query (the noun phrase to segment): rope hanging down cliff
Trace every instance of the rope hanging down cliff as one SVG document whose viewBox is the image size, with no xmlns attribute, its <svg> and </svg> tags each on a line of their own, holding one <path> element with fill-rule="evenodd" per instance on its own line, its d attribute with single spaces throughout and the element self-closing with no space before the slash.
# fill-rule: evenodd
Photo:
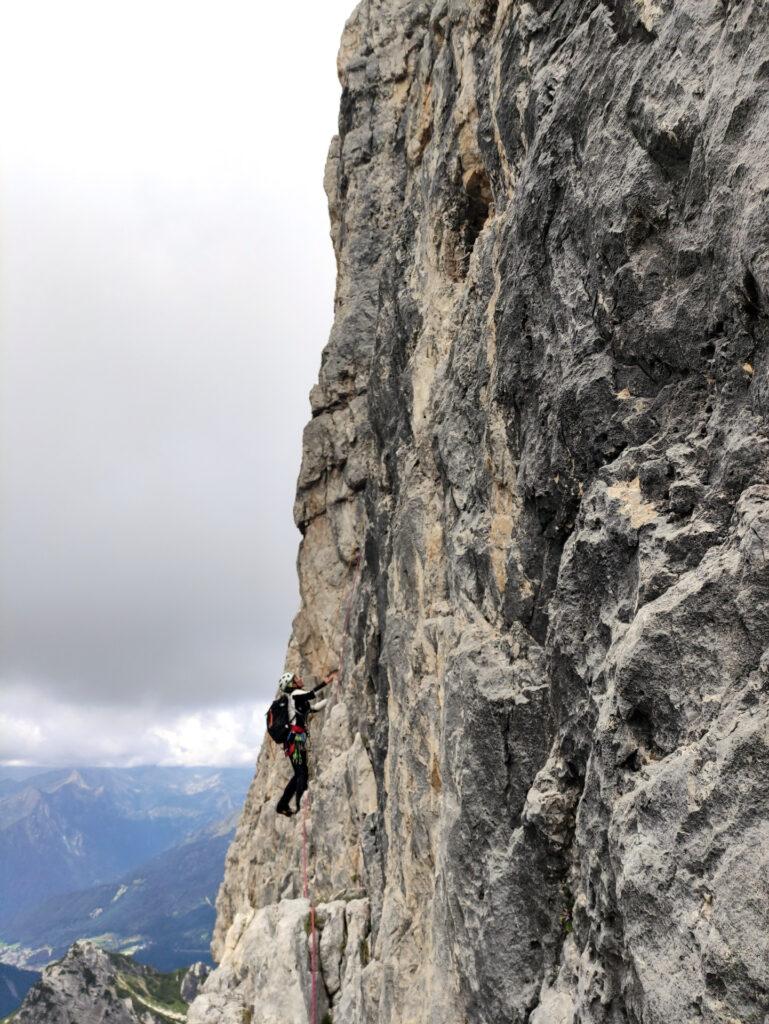
<svg viewBox="0 0 769 1024">
<path fill-rule="evenodd" d="M 303 895 L 310 903 L 309 919 L 310 931 L 311 998 L 310 1017 L 311 1024 L 317 1024 L 318 994 L 318 969 L 319 965 L 318 936 L 316 925 L 315 907 L 309 895 L 308 864 L 308 833 L 307 826 L 311 813 L 311 796 L 308 794 L 302 819 L 302 849 Z M 356 556 L 356 571 L 348 595 L 344 612 L 342 651 L 336 681 L 337 686 L 344 677 L 349 643 L 349 626 L 353 601 L 359 582 L 362 564 L 362 557 L 359 552 Z"/>
<path fill-rule="evenodd" d="M 356 570 L 343 606 L 342 645 L 338 670 L 328 674 L 319 685 L 309 691 L 303 690 L 303 678 L 291 672 L 284 673 L 279 680 L 280 695 L 272 704 L 267 713 L 267 732 L 274 741 L 283 745 L 285 755 L 290 758 L 293 774 L 276 807 L 276 812 L 287 817 L 294 816 L 289 802 L 293 796 L 296 802 L 296 814 L 301 809 L 303 795 L 308 790 L 307 725 L 310 715 L 322 709 L 326 704 L 326 700 L 319 701 L 313 700 L 318 691 L 333 682 L 338 683 L 345 677 L 349 647 L 349 628 L 353 603 L 361 575 L 362 559 L 359 551 L 355 557 Z M 311 1009 L 311 1023 L 317 1024 L 318 968 L 318 938 L 315 916 L 315 907 L 309 896 L 308 851 L 308 824 L 311 814 L 310 797 L 308 793 L 302 818 L 302 857 L 303 895 L 310 903 Z"/>
<path fill-rule="evenodd" d="M 302 819 L 302 859 L 303 881 L 303 897 L 309 901 L 310 905 L 309 917 L 310 925 L 311 1000 L 310 1015 L 311 1024 L 317 1024 L 318 965 L 318 937 L 315 918 L 315 907 L 309 896 L 308 865 L 308 848 L 307 823 L 310 812 L 309 796 L 305 806 L 305 812 Z"/>
</svg>

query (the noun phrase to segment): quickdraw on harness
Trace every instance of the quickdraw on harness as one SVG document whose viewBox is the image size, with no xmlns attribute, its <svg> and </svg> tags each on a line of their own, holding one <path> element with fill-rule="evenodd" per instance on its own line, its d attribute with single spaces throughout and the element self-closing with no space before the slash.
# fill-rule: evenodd
<svg viewBox="0 0 769 1024">
<path fill-rule="evenodd" d="M 307 733 L 304 727 L 292 724 L 289 728 L 289 734 L 284 744 L 284 755 L 292 759 L 297 748 L 297 744 L 306 744 L 307 740 Z"/>
</svg>

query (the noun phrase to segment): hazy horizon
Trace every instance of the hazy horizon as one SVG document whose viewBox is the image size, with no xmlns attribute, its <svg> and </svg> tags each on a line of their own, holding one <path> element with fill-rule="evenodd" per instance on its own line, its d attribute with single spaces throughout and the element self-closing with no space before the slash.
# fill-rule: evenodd
<svg viewBox="0 0 769 1024">
<path fill-rule="evenodd" d="M 219 764 L 183 764 L 166 765 L 151 763 L 110 765 L 106 764 L 75 763 L 59 764 L 27 764 L 7 762 L 0 762 L 0 777 L 8 777 L 9 773 L 43 772 L 60 771 L 80 772 L 109 770 L 130 771 L 140 769 L 178 770 L 188 772 L 203 770 L 210 771 L 223 771 L 250 772 L 250 766 L 246 764 L 223 765 Z"/>
</svg>

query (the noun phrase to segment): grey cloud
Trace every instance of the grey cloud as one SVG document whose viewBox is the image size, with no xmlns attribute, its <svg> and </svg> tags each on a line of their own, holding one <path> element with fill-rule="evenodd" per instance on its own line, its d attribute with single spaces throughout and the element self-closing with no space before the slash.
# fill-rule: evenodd
<svg viewBox="0 0 769 1024">
<path fill-rule="evenodd" d="M 243 240 L 258 232 L 241 218 L 238 224 L 206 225 L 178 240 L 160 226 L 131 251 L 119 247 L 94 266 L 89 245 L 82 256 L 51 246 L 41 267 L 39 247 L 31 247 L 36 266 L 15 266 L 20 285 L 7 311 L 5 431 L 12 438 L 5 464 L 8 503 L 2 542 L 5 670 L 24 673 L 80 700 L 93 696 L 120 702 L 125 691 L 171 703 L 244 696 L 277 673 L 297 600 L 294 563 L 297 540 L 291 510 L 307 396 L 330 319 L 330 252 L 280 250 L 244 252 Z M 283 291 L 286 276 L 312 287 L 300 309 L 302 320 L 287 330 Z M 146 274 L 145 257 L 163 249 L 164 273 Z M 116 308 L 110 290 L 118 281 L 125 291 Z M 132 208 L 111 213 L 131 220 Z"/>
</svg>

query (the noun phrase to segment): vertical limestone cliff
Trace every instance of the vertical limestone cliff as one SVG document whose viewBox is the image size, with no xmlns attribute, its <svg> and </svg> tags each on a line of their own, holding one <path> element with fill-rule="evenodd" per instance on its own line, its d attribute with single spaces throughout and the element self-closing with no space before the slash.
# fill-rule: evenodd
<svg viewBox="0 0 769 1024">
<path fill-rule="evenodd" d="M 769 1005 L 769 364 L 769 3 L 761 0 L 363 0 L 347 23 L 339 55 L 342 108 L 325 175 L 338 270 L 335 322 L 314 390 L 296 502 L 301 600 L 286 665 L 316 677 L 345 657 L 345 672 L 312 732 L 310 891 L 320 909 L 321 1017 L 339 1024 L 683 1024 L 763 1024 Z M 275 817 L 274 802 L 288 775 L 283 755 L 267 740 L 228 861 L 214 945 L 220 964 L 189 1011 L 192 1024 L 307 1022 L 310 982 L 299 823 Z M 349 631 L 342 622 L 352 587 Z"/>
</svg>

